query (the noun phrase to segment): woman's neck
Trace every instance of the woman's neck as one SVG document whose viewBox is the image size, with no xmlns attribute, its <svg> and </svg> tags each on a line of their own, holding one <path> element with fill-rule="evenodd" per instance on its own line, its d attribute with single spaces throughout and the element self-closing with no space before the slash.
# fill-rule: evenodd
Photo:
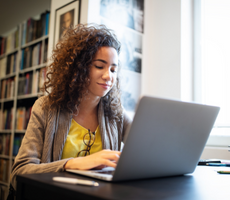
<svg viewBox="0 0 230 200">
<path fill-rule="evenodd" d="M 74 113 L 73 118 L 76 122 L 87 129 L 90 129 L 91 131 L 95 131 L 98 125 L 98 117 L 97 119 L 98 113 L 98 106 L 100 99 L 101 98 L 94 99 L 85 97 L 87 98 L 83 99 L 81 103 L 78 107 L 76 112 Z"/>
<path fill-rule="evenodd" d="M 78 107 L 78 111 L 79 109 L 78 113 L 89 115 L 96 113 L 97 113 L 97 107 L 100 101 L 100 98 L 91 98 L 85 97 L 87 98 L 83 98 L 83 99 L 79 106 Z"/>
</svg>

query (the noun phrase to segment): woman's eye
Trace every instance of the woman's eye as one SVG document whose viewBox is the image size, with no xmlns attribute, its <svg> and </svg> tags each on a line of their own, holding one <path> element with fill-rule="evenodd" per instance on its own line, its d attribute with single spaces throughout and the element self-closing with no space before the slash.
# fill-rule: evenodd
<svg viewBox="0 0 230 200">
<path fill-rule="evenodd" d="M 116 73 L 116 70 L 115 69 L 111 69 L 112 74 L 113 73 Z"/>
<path fill-rule="evenodd" d="M 95 64 L 95 67 L 99 69 L 103 69 L 103 67 L 97 66 Z"/>
</svg>

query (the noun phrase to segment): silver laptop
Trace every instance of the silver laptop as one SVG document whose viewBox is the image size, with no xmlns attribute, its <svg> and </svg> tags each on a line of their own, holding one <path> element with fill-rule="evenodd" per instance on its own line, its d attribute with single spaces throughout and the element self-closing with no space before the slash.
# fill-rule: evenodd
<svg viewBox="0 0 230 200">
<path fill-rule="evenodd" d="M 139 179 L 182 175 L 184 174 L 191 173 L 195 170 L 212 128 L 219 111 L 219 107 L 198 104 L 179 101 L 152 97 L 147 96 L 143 96 L 139 101 L 132 124 L 127 131 L 125 140 L 125 144 L 118 162 L 116 169 L 106 168 L 102 170 L 90 170 L 86 171 L 78 170 L 65 170 L 69 172 L 88 176 L 108 181 L 121 181 Z"/>
</svg>

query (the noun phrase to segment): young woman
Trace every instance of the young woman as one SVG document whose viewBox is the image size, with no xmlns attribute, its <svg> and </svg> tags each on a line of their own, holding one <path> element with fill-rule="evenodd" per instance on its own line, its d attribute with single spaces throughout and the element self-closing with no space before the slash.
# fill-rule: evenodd
<svg viewBox="0 0 230 200">
<path fill-rule="evenodd" d="M 118 56 L 120 51 L 120 44 L 115 35 L 104 26 L 93 26 L 79 25 L 73 29 L 69 29 L 53 51 L 52 59 L 53 61 L 48 68 L 47 81 L 44 85 L 44 90 L 49 94 L 38 99 L 35 103 L 33 107 L 30 120 L 19 151 L 12 168 L 11 181 L 12 186 L 16 189 L 16 176 L 19 174 L 34 173 L 42 173 L 63 171 L 66 169 L 84 169 L 101 168 L 105 166 L 115 167 L 119 158 L 122 139 L 127 128 L 131 122 L 122 107 L 120 98 L 119 75 L 120 68 Z"/>
</svg>

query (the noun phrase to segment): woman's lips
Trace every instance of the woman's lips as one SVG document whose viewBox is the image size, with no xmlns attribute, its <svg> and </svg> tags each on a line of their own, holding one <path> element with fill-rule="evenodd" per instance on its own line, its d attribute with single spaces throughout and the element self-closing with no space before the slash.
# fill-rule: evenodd
<svg viewBox="0 0 230 200">
<path fill-rule="evenodd" d="M 110 87 L 110 85 L 106 84 L 98 83 L 101 87 L 105 89 L 109 89 Z"/>
</svg>

